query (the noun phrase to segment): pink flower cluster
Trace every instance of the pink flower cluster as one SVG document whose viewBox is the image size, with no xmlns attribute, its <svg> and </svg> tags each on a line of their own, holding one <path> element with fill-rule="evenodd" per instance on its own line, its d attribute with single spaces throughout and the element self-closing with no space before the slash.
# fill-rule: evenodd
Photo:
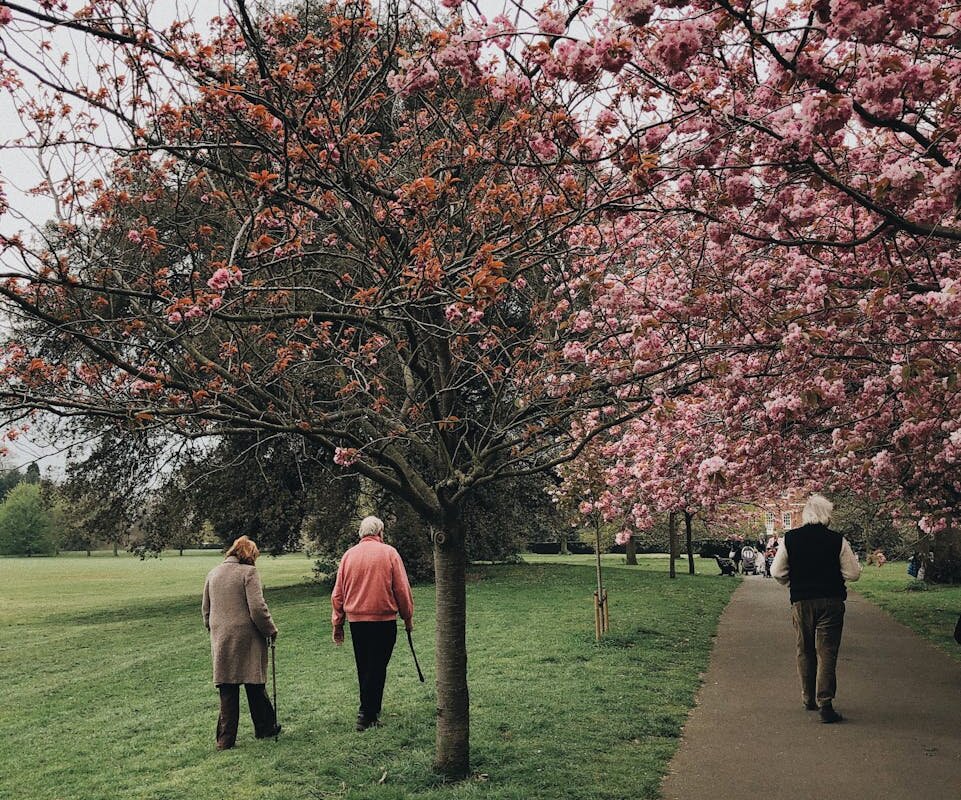
<svg viewBox="0 0 961 800">
<path fill-rule="evenodd" d="M 493 18 L 489 24 L 483 29 L 483 36 L 489 40 L 497 47 L 504 50 L 510 48 L 513 38 L 516 33 L 516 28 L 512 21 L 505 15 L 499 14 Z"/>
<path fill-rule="evenodd" d="M 207 281 L 207 285 L 211 290 L 222 292 L 233 286 L 239 285 L 242 281 L 242 271 L 235 267 L 229 269 L 221 267 L 217 269 Z"/>
<path fill-rule="evenodd" d="M 689 62 L 698 51 L 702 45 L 701 30 L 697 23 L 691 20 L 680 20 L 663 31 L 660 41 L 653 47 L 653 55 L 665 69 L 673 73 L 678 73 L 687 68 Z"/>
<path fill-rule="evenodd" d="M 617 18 L 639 27 L 646 25 L 651 19 L 655 9 L 653 0 L 615 0 L 612 9 L 613 15 Z"/>
<path fill-rule="evenodd" d="M 514 70 L 508 70 L 494 77 L 490 86 L 492 96 L 499 101 L 507 101 L 522 104 L 528 102 L 531 96 L 531 84 L 528 77 Z"/>
<path fill-rule="evenodd" d="M 387 86 L 401 96 L 409 96 L 436 85 L 440 77 L 438 72 L 431 62 L 422 56 L 418 61 L 412 58 L 402 58 L 399 63 L 401 72 L 391 72 L 387 79 Z"/>
<path fill-rule="evenodd" d="M 595 57 L 600 67 L 604 70 L 616 74 L 632 59 L 632 44 L 628 38 L 615 34 L 608 34 L 599 38 L 594 44 Z"/>
<path fill-rule="evenodd" d="M 554 47 L 554 58 L 544 66 L 550 75 L 557 76 L 565 76 L 579 84 L 587 84 L 594 80 L 598 73 L 600 68 L 599 60 L 593 47 L 586 42 L 567 39 L 561 39 Z"/>
<path fill-rule="evenodd" d="M 538 28 L 540 32 L 551 35 L 560 35 L 565 33 L 566 29 L 566 16 L 560 12 L 546 7 L 539 15 L 537 19 Z"/>
<path fill-rule="evenodd" d="M 350 448 L 336 447 L 334 453 L 333 460 L 335 464 L 344 467 L 348 467 L 358 462 L 360 459 L 361 454 L 359 450 L 355 448 Z"/>
</svg>

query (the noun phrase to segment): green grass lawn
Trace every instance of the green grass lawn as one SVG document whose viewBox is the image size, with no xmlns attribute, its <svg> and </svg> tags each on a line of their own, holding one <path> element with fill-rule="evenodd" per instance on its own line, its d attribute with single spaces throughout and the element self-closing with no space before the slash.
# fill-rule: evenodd
<svg viewBox="0 0 961 800">
<path fill-rule="evenodd" d="M 718 617 L 737 581 L 715 578 L 712 563 L 705 576 L 666 578 L 666 559 L 643 559 L 640 567 L 621 566 L 622 556 L 605 559 L 613 630 L 600 646 L 594 642 L 592 600 L 594 573 L 589 558 L 538 557 L 538 563 L 475 568 L 469 586 L 468 644 L 472 720 L 472 779 L 445 786 L 430 771 L 433 746 L 433 586 L 416 587 L 415 640 L 428 683 L 419 684 L 402 635 L 390 667 L 382 728 L 354 733 L 357 688 L 350 646 L 338 649 L 329 643 L 329 597 L 315 586 L 302 584 L 311 566 L 304 557 L 262 558 L 259 564 L 271 610 L 281 630 L 278 652 L 279 713 L 285 729 L 278 742 L 254 740 L 249 719 L 243 717 L 236 750 L 220 753 L 213 748 L 218 695 L 210 682 L 209 646 L 198 609 L 203 578 L 220 556 L 200 554 L 141 562 L 131 558 L 0 559 L 0 797 L 4 800 L 192 800 L 439 799 L 476 797 L 557 799 L 654 798 L 697 688 Z"/>
<path fill-rule="evenodd" d="M 961 585 L 929 585 L 924 591 L 910 591 L 906 588 L 916 582 L 906 572 L 906 562 L 888 562 L 883 567 L 865 566 L 859 581 L 851 584 L 851 588 L 886 610 L 899 621 L 933 642 L 961 662 L 961 647 L 953 640 L 953 632 L 961 611 Z"/>
</svg>

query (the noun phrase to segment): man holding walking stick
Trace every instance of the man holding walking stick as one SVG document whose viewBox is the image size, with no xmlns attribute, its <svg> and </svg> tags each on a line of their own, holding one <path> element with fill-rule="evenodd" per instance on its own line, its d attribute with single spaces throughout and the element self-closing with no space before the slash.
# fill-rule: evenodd
<svg viewBox="0 0 961 800">
<path fill-rule="evenodd" d="M 331 597 L 332 607 L 333 641 L 338 646 L 344 643 L 344 618 L 349 622 L 360 690 L 360 705 L 356 725 L 358 732 L 378 725 L 388 664 L 396 641 L 398 615 L 403 619 L 408 633 L 413 629 L 413 601 L 409 583 L 402 560 L 397 550 L 383 541 L 384 524 L 378 517 L 368 516 L 361 522 L 359 532 L 360 542 L 345 553 L 339 565 L 336 581 Z"/>
</svg>

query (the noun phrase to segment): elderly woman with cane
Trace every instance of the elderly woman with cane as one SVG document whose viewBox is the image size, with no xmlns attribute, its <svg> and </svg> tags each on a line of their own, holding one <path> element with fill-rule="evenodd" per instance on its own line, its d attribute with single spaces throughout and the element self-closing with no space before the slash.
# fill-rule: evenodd
<svg viewBox="0 0 961 800">
<path fill-rule="evenodd" d="M 383 541 L 384 523 L 374 515 L 362 519 L 359 530 L 360 542 L 345 553 L 339 565 L 335 586 L 331 595 L 332 609 L 333 641 L 338 646 L 344 642 L 344 618 L 349 622 L 360 691 L 360 704 L 356 725 L 358 732 L 378 724 L 388 666 L 396 640 L 398 615 L 403 619 L 408 633 L 413 629 L 413 598 L 403 562 L 397 550 Z"/>
<path fill-rule="evenodd" d="M 207 574 L 203 594 L 202 609 L 204 624 L 210 633 L 213 664 L 213 681 L 220 693 L 220 713 L 217 726 L 216 742 L 218 750 L 231 749 L 235 744 L 239 721 L 239 687 L 244 684 L 256 738 L 275 737 L 282 728 L 277 723 L 275 710 L 265 691 L 268 644 L 279 635 L 263 596 L 262 586 L 255 564 L 259 551 L 257 545 L 246 536 L 240 536 L 227 551 L 225 560 Z"/>
</svg>

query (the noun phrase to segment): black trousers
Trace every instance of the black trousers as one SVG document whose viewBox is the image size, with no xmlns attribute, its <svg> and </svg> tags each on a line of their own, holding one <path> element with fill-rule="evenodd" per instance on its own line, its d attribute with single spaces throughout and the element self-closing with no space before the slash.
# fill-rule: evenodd
<svg viewBox="0 0 961 800">
<path fill-rule="evenodd" d="M 376 720 L 381 711 L 387 669 L 397 637 L 397 620 L 378 622 L 349 622 L 359 684 L 360 696 L 359 713 L 369 721 Z"/>
<path fill-rule="evenodd" d="M 219 684 L 220 700 L 220 713 L 217 725 L 217 745 L 219 749 L 226 749 L 234 746 L 239 724 L 239 696 L 240 684 Z M 258 739 L 273 735 L 276 725 L 276 713 L 266 692 L 265 684 L 244 684 L 250 713 Z"/>
</svg>

